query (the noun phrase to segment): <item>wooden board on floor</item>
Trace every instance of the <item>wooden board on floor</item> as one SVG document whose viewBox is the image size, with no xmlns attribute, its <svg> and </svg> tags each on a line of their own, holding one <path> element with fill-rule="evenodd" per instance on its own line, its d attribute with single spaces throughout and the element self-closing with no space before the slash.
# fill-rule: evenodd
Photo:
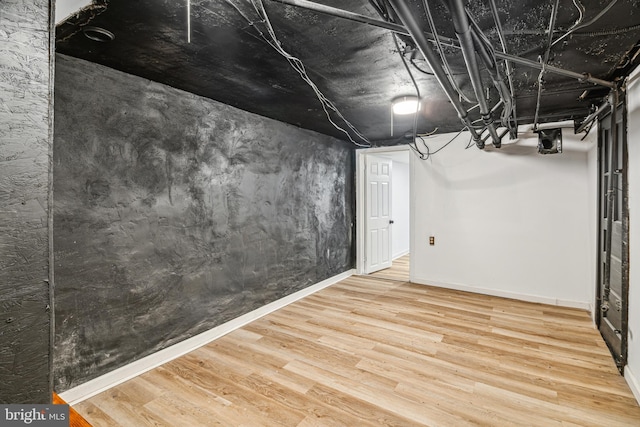
<svg viewBox="0 0 640 427">
<path fill-rule="evenodd" d="M 93 426 L 73 408 L 71 406 L 69 409 L 69 427 L 91 427 Z M 57 405 L 60 404 L 64 405 L 66 403 L 57 393 L 53 393 L 53 403 Z"/>
</svg>

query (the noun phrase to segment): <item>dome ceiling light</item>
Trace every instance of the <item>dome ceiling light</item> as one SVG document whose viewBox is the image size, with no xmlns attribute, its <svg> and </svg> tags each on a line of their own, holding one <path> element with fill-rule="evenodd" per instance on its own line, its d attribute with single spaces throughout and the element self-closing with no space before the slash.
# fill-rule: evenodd
<svg viewBox="0 0 640 427">
<path fill-rule="evenodd" d="M 402 115 L 415 114 L 419 109 L 420 104 L 418 98 L 414 96 L 404 96 L 394 100 L 392 104 L 392 110 L 394 114 L 398 115 Z"/>
</svg>

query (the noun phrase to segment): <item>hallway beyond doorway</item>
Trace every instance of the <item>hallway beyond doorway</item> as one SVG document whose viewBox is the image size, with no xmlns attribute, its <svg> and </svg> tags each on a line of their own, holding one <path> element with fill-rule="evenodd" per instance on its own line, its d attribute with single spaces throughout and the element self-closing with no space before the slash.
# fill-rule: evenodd
<svg viewBox="0 0 640 427">
<path fill-rule="evenodd" d="M 407 254 L 396 259 L 392 261 L 392 267 L 372 273 L 369 276 L 382 279 L 387 279 L 399 281 L 409 282 L 410 254 Z"/>
</svg>

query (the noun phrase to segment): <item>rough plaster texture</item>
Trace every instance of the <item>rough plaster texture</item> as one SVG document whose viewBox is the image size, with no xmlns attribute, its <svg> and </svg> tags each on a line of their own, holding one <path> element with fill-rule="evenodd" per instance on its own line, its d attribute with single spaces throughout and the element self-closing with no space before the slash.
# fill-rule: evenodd
<svg viewBox="0 0 640 427">
<path fill-rule="evenodd" d="M 353 148 L 341 141 L 268 119 L 153 82 L 84 61 L 59 55 L 56 60 L 56 131 L 54 147 L 54 235 L 57 285 L 55 373 L 57 391 L 62 391 L 194 335 L 352 267 L 353 179 Z"/>
<path fill-rule="evenodd" d="M 49 152 L 50 78 L 49 37 L 49 2 L 45 0 L 4 0 L 0 7 L 0 404 L 15 403 L 50 403 L 49 381 L 50 377 L 50 323 L 48 273 L 49 239 L 48 216 Z"/>
</svg>

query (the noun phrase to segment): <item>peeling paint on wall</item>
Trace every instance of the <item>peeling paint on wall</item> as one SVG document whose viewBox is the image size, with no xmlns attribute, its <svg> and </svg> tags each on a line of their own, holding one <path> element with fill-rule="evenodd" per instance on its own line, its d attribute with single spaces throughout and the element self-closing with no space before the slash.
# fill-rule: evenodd
<svg viewBox="0 0 640 427">
<path fill-rule="evenodd" d="M 50 325 L 48 272 L 49 240 L 48 215 L 49 155 L 50 81 L 49 34 L 49 2 L 41 0 L 16 0 L 3 3 L 0 15 L 0 123 L 0 404 L 19 403 L 50 403 Z"/>
<path fill-rule="evenodd" d="M 342 141 L 268 119 L 153 82 L 70 57 L 58 56 L 56 66 L 56 130 L 54 150 L 54 233 L 57 290 L 55 367 L 56 389 L 62 391 L 232 319 L 282 297 L 352 268 L 353 176 L 353 149 Z"/>
</svg>

